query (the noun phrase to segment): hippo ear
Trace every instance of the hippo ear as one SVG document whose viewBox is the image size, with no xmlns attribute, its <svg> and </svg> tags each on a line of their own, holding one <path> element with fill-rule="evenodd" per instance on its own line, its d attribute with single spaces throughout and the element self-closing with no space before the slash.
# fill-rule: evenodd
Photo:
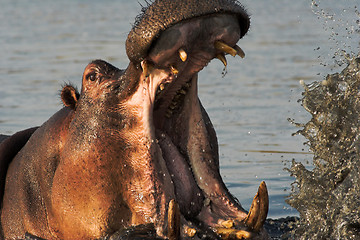
<svg viewBox="0 0 360 240">
<path fill-rule="evenodd" d="M 61 93 L 61 97 L 62 101 L 65 106 L 70 108 L 73 110 L 75 110 L 77 102 L 80 96 L 76 88 L 70 85 L 65 85 L 62 90 Z"/>
</svg>

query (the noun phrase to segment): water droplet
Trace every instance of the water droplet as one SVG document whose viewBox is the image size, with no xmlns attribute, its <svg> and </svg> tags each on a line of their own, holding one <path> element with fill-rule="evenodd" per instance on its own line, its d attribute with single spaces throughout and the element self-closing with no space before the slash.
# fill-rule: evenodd
<svg viewBox="0 0 360 240">
<path fill-rule="evenodd" d="M 346 91 L 348 87 L 348 84 L 346 82 L 342 81 L 343 82 L 339 82 L 338 86 L 341 91 Z"/>
</svg>

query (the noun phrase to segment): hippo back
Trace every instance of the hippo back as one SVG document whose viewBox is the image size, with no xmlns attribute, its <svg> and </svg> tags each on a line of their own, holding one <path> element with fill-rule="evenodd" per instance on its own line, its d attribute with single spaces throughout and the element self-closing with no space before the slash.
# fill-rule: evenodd
<svg viewBox="0 0 360 240">
<path fill-rule="evenodd" d="M 1 135 L 0 133 L 0 143 L 9 137 L 8 135 Z"/>
<path fill-rule="evenodd" d="M 0 135 L 0 197 L 1 203 L 0 201 L 0 206 L 1 208 L 4 191 L 5 181 L 5 180 L 8 167 L 12 160 L 16 155 L 23 147 L 29 139 L 30 137 L 38 127 L 34 127 L 18 132 L 11 136 L 4 135 Z"/>
</svg>

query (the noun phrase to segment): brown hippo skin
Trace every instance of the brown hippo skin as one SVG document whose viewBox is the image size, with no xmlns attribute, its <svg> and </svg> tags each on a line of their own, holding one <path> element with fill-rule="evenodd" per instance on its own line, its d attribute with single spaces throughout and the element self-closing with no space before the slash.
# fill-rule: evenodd
<svg viewBox="0 0 360 240">
<path fill-rule="evenodd" d="M 1 182 L 3 187 L 6 172 L 5 186 L 0 189 L 3 196 L 1 214 L 2 238 L 9 239 L 39 238 L 47 239 L 264 239 L 268 236 L 263 229 L 268 209 L 268 198 L 265 182 L 261 183 L 249 212 L 245 211 L 240 204 L 228 191 L 220 176 L 218 148 L 215 130 L 197 95 L 197 74 L 214 58 L 218 58 L 226 65 L 225 54 L 244 56 L 243 52 L 236 44 L 249 28 L 249 17 L 237 2 L 230 0 L 173 0 L 169 1 L 156 1 L 143 9 L 127 39 L 126 48 L 130 62 L 126 70 L 121 70 L 101 60 L 95 60 L 86 67 L 83 75 L 81 93 L 69 84 L 62 89 L 61 98 L 65 106 L 40 127 L 26 130 L 6 138 L 0 145 Z"/>
</svg>

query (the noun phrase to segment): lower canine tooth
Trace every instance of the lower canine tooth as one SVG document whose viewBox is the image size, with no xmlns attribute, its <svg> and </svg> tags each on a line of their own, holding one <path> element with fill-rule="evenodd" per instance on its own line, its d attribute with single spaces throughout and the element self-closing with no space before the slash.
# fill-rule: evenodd
<svg viewBox="0 0 360 240">
<path fill-rule="evenodd" d="M 160 84 L 160 90 L 163 90 L 164 88 L 164 84 Z"/>
</svg>

